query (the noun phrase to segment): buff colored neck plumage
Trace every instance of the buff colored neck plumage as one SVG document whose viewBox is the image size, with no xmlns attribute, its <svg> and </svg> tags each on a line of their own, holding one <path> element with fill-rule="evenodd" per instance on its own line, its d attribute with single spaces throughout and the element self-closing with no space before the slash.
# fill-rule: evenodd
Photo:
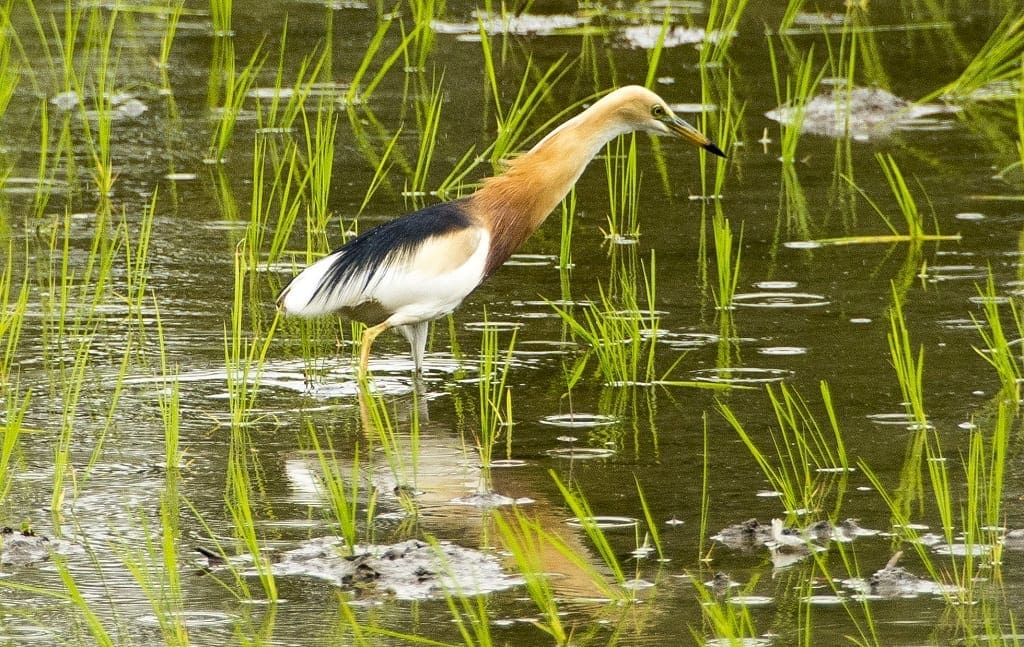
<svg viewBox="0 0 1024 647">
<path fill-rule="evenodd" d="M 629 121 L 617 114 L 615 103 L 606 97 L 550 133 L 529 151 L 509 161 L 507 171 L 501 175 L 485 179 L 483 186 L 469 198 L 468 211 L 490 232 L 492 249 L 488 258 L 485 275 L 489 275 L 504 263 L 539 226 L 567 195 L 588 164 L 609 140 L 633 129 Z"/>
</svg>

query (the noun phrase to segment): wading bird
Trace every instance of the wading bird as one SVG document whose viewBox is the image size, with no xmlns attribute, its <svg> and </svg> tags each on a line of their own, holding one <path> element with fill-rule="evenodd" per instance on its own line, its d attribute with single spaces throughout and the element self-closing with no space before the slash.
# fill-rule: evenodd
<svg viewBox="0 0 1024 647">
<path fill-rule="evenodd" d="M 568 193 L 593 157 L 613 138 L 635 131 L 674 136 L 724 158 L 724 153 L 702 133 L 674 114 L 661 97 L 643 87 L 629 86 L 612 91 L 578 115 L 558 126 L 527 152 L 510 160 L 504 173 L 484 180 L 481 187 L 469 196 L 421 209 L 383 224 L 360 235 L 298 273 L 276 300 L 281 313 L 310 317 L 335 313 L 369 324 L 362 334 L 359 377 L 365 377 L 372 343 L 381 332 L 394 327 L 410 342 L 416 372 L 420 371 L 430 322 L 453 312 L 478 285 L 497 270 L 541 224 Z"/>
</svg>

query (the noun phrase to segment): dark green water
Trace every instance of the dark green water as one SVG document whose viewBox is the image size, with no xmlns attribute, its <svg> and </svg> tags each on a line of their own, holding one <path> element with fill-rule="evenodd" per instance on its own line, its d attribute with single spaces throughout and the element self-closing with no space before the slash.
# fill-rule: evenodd
<svg viewBox="0 0 1024 647">
<path fill-rule="evenodd" d="M 514 424 L 511 456 L 523 464 L 493 471 L 497 493 L 534 500 L 525 510 L 598 563 L 583 534 L 565 523 L 570 514 L 548 471 L 576 484 L 596 514 L 643 518 L 634 478 L 642 483 L 668 562 L 633 559 L 634 529 L 608 531 L 628 573 L 655 583 L 627 610 L 567 600 L 564 622 L 595 633 L 585 644 L 661 644 L 710 638 L 692 582 L 721 570 L 769 602 L 751 610 L 756 633 L 772 645 L 798 644 L 809 563 L 773 570 L 767 551 L 737 552 L 700 537 L 701 472 L 708 461 L 708 536 L 730 523 L 786 516 L 747 449 L 717 410 L 721 400 L 766 447 L 775 420 L 762 382 L 782 380 L 804 396 L 824 423 L 817 385 L 828 382 L 849 454 L 895 488 L 915 434 L 900 417 L 905 411 L 886 341 L 894 286 L 901 296 L 913 346 L 924 348 L 924 403 L 955 477 L 971 436 L 964 422 L 991 429 L 999 378 L 974 348 L 983 344 L 971 317 L 983 318 L 977 292 L 991 269 L 998 296 L 1020 299 L 1020 174 L 996 175 L 1020 157 L 1012 99 L 966 103 L 864 142 L 807 134 L 799 140 L 794 183 L 784 177 L 778 124 L 763 115 L 777 105 L 766 33 L 779 24 L 783 9 L 751 3 L 734 37 L 730 57 L 710 78 L 744 108 L 736 139 L 718 142 L 729 154 L 720 208 L 742 239 L 737 304 L 725 337 L 714 301 L 713 203 L 702 200 L 700 157 L 683 144 L 639 137 L 641 234 L 634 245 L 607 242 L 608 191 L 603 160 L 597 159 L 578 184 L 571 271 L 560 274 L 558 213 L 447 321 L 435 325 L 421 386 L 413 385 L 405 340 L 390 332 L 377 340 L 371 366 L 400 438 L 417 422 L 422 447 L 415 484 L 423 492 L 417 523 L 404 527 L 390 491 L 397 479 L 379 450 L 359 462 L 382 494 L 377 536 L 381 541 L 428 535 L 474 547 L 494 543 L 485 511 L 451 502 L 474 492 L 479 473 L 471 436 L 479 426 L 476 363 L 483 319 L 520 324 L 509 376 Z M 120 547 L 155 537 L 165 479 L 155 298 L 170 366 L 179 374 L 184 503 L 180 512 L 183 599 L 193 644 L 220 644 L 239 632 L 273 644 L 349 643 L 334 587 L 311 579 L 279 577 L 280 604 L 271 616 L 252 578 L 255 602 L 241 601 L 192 564 L 191 547 L 217 536 L 234 551 L 224 497 L 230 421 L 224 347 L 234 292 L 233 263 L 251 208 L 257 97 L 248 96 L 222 165 L 205 164 L 213 123 L 211 77 L 217 46 L 205 3 L 190 3 L 178 27 L 168 69 L 171 93 L 161 92 L 156 58 L 166 21 L 150 11 L 124 11 L 116 17 L 114 90 L 131 94 L 148 109 L 112 123 L 113 208 L 133 226 L 158 190 L 148 273 L 147 327 L 140 333 L 111 285 L 73 422 L 72 471 L 62 511 L 52 511 L 53 459 L 76 337 L 69 331 L 56 345 L 45 329 L 46 267 L 55 265 L 45 238 L 71 212 L 69 266 L 83 271 L 95 234 L 92 160 L 84 146 L 82 119 L 50 103 L 63 89 L 24 7 L 11 18 L 28 58 L 3 122 L 3 165 L 10 168 L 4 217 L 17 268 L 28 267 L 31 295 L 14 365 L 21 391 L 32 392 L 14 485 L 2 508 L 6 525 L 29 521 L 41 533 L 75 542 L 66 561 L 84 595 L 122 645 L 162 640 L 145 595 L 128 571 Z M 478 39 L 437 32 L 423 62 L 400 61 L 365 104 L 347 111 L 342 98 L 379 23 L 373 3 L 236 2 L 232 36 L 240 68 L 260 43 L 269 58 L 254 87 L 273 88 L 281 35 L 288 23 L 283 85 L 292 85 L 305 57 L 331 46 L 328 97 L 339 115 L 326 238 L 339 244 L 374 177 L 374 159 L 394 136 L 407 165 L 416 165 L 418 90 L 433 79 L 442 87 L 441 123 L 428 186 L 436 186 L 472 146 L 483 151 L 498 130 Z M 327 503 L 313 484 L 320 466 L 309 448 L 310 429 L 331 440 L 345 469 L 364 440 L 353 380 L 348 326 L 319 325 L 314 352 L 305 358 L 298 323 L 284 322 L 270 345 L 251 424 L 257 535 L 279 550 L 330 532 Z M 649 54 L 626 39 L 626 27 L 661 23 L 662 4 L 604 11 L 598 6 L 580 8 L 575 33 L 494 35 L 492 42 L 504 108 L 511 104 L 529 60 L 542 71 L 563 57 L 568 71 L 530 121 L 531 130 L 595 90 L 645 81 Z M 592 362 L 571 390 L 565 376 L 587 349 L 571 338 L 548 300 L 594 301 L 627 270 L 649 266 L 656 258 L 657 372 L 682 381 L 705 379 L 727 368 L 746 372 L 748 390 L 607 385 Z M 953 80 L 1013 5 L 956 6 L 943 16 L 896 2 L 875 2 L 864 15 L 880 68 L 860 62 L 855 81 L 914 101 Z M 888 233 L 884 224 L 844 175 L 901 224 L 875 153 L 891 154 L 910 183 L 929 229 L 962 236 L 959 241 L 807 247 L 802 240 Z M 960 633 L 949 605 L 936 595 L 871 602 L 880 645 L 947 644 Z M 89 642 L 79 616 L 60 600 L 16 589 L 0 589 L 0 632 L 14 645 L 54 633 L 74 643 Z M 444 601 L 385 601 L 356 609 L 367 622 L 444 641 L 460 640 Z M 56 185 L 42 216 L 29 216 L 32 200 L 15 190 L 38 169 L 44 103 L 54 143 L 66 121 L 75 145 L 74 164 L 56 163 Z M 697 48 L 684 44 L 663 50 L 654 89 L 674 105 L 702 102 Z M 527 620 L 538 613 L 520 589 L 492 596 L 488 603 L 497 644 L 550 644 Z M 891 531 L 891 514 L 861 469 L 855 470 L 837 518 L 856 517 L 867 528 Z M 247 281 L 245 324 L 265 331 L 290 268 L 280 263 Z M 399 162 L 358 220 L 362 230 L 408 210 L 406 165 Z M 1023 527 L 1019 423 L 1015 425 L 1002 500 L 1006 528 Z M 828 644 L 857 631 L 841 607 L 812 610 L 810 644 Z M 1002 555 L 1004 596 L 994 612 L 1009 633 L 1008 614 L 1021 605 L 1020 552 Z M 817 70 L 839 42 L 838 25 L 828 40 L 807 18 L 790 41 L 796 52 L 814 51 Z M 864 576 L 882 567 L 895 549 L 890 538 L 867 537 L 853 543 Z M 7 581 L 64 590 L 52 565 L 4 568 Z M 613 424 L 567 428 L 545 423 L 569 413 L 610 416 Z M 910 518 L 941 535 L 941 523 L 929 496 Z M 704 26 L 707 16 L 700 2 L 678 6 L 675 22 Z M 473 25 L 470 3 L 451 2 L 439 20 Z M 553 580 L 566 598 L 591 592 L 572 576 Z M 36 4 L 48 32 L 51 13 L 62 24 L 64 3 Z M 396 22 L 369 74 L 401 40 Z M 126 351 L 133 353 L 118 401 L 113 387 Z M 303 250 L 306 239 L 301 221 L 288 247 Z M 903 565 L 923 578 L 924 568 L 910 556 Z M 789 206 L 800 191 L 806 211 Z M 485 162 L 467 180 L 488 174 Z"/>
</svg>

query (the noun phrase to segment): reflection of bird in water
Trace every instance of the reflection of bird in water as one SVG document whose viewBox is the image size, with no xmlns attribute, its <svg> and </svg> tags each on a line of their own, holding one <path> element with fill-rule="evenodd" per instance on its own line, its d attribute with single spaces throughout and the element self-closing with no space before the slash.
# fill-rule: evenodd
<svg viewBox="0 0 1024 647">
<path fill-rule="evenodd" d="M 382 331 L 396 327 L 410 343 L 417 372 L 421 368 L 429 322 L 452 312 L 481 282 L 497 270 L 534 231 L 569 192 L 591 159 L 614 137 L 635 131 L 675 136 L 723 157 L 722 151 L 691 125 L 675 115 L 662 98 L 640 86 L 628 86 L 610 93 L 578 115 L 558 127 L 527 152 L 509 162 L 506 173 L 484 180 L 482 187 L 470 196 L 425 208 L 379 226 L 359 236 L 300 272 L 278 297 L 278 308 L 285 313 L 306 316 L 338 313 L 369 324 L 361 338 L 360 376 L 365 376 L 372 342 Z"/>
</svg>

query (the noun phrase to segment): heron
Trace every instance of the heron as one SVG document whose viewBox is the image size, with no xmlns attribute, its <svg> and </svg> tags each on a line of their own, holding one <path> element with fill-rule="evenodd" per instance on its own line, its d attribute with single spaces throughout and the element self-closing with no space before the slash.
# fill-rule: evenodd
<svg viewBox="0 0 1024 647">
<path fill-rule="evenodd" d="M 451 313 L 486 279 L 502 266 L 563 200 L 591 161 L 612 138 L 638 131 L 675 137 L 722 157 L 726 155 L 704 134 L 674 113 L 662 97 L 642 86 L 627 86 L 609 92 L 580 113 L 553 129 L 528 151 L 508 160 L 502 173 L 484 179 L 476 191 L 465 197 L 426 207 L 384 223 L 361 234 L 299 272 L 281 292 L 276 303 L 281 313 L 309 317 L 336 314 L 367 324 L 361 337 L 358 377 L 361 381 L 367 374 L 372 343 L 385 330 L 396 328 L 410 344 L 415 373 L 421 372 L 430 321 Z"/>
</svg>

